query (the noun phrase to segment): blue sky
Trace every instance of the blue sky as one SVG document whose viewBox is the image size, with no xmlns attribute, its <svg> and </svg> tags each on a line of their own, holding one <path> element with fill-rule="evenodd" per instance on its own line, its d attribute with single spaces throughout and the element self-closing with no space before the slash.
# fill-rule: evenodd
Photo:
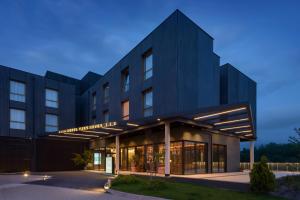
<svg viewBox="0 0 300 200">
<path fill-rule="evenodd" d="M 216 53 L 221 56 L 221 63 L 229 62 L 256 81 L 258 86 L 258 143 L 276 142 L 280 143 L 287 142 L 289 136 L 294 134 L 293 128 L 300 127 L 300 36 L 300 3 L 292 0 L 283 1 L 279 0 L 241 1 L 208 1 L 174 0 L 158 1 L 144 0 L 134 1 L 67 0 L 61 1 L 47 0 L 0 0 L 0 64 L 42 75 L 48 70 L 68 75 L 77 78 L 82 78 L 87 71 L 92 71 L 103 74 L 176 9 L 179 9 L 215 38 L 214 45 Z"/>
</svg>

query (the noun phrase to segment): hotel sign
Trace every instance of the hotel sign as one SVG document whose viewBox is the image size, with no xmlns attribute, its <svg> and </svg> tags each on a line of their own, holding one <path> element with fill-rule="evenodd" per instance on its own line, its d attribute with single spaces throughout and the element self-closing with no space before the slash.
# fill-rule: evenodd
<svg viewBox="0 0 300 200">
<path fill-rule="evenodd" d="M 117 122 L 109 122 L 105 123 L 97 124 L 85 126 L 74 128 L 67 129 L 61 130 L 57 133 L 65 134 L 63 133 L 69 133 L 81 131 L 85 131 L 99 128 L 105 128 L 115 126 L 117 125 Z"/>
</svg>

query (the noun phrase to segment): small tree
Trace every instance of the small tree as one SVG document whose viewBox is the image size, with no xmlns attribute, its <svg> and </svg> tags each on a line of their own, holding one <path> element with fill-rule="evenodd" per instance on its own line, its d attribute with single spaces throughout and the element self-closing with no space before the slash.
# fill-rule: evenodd
<svg viewBox="0 0 300 200">
<path fill-rule="evenodd" d="M 72 159 L 73 163 L 74 161 L 75 166 L 78 166 L 84 168 L 90 163 L 92 163 L 93 159 L 93 155 L 91 151 L 89 150 L 84 150 L 84 152 L 82 154 L 74 153 L 74 157 Z"/>
<path fill-rule="evenodd" d="M 295 128 L 295 133 L 296 131 L 297 136 L 290 136 L 289 138 L 289 142 L 295 144 L 299 144 L 300 146 L 300 128 L 296 129 L 298 128 Z"/>
<path fill-rule="evenodd" d="M 255 164 L 254 164 L 253 168 L 250 173 L 250 187 L 251 191 L 259 193 L 266 193 L 274 190 L 275 188 L 276 183 L 275 180 L 275 175 L 270 170 L 268 167 L 267 162 L 267 157 L 263 156 L 262 155 L 260 162 Z"/>
</svg>

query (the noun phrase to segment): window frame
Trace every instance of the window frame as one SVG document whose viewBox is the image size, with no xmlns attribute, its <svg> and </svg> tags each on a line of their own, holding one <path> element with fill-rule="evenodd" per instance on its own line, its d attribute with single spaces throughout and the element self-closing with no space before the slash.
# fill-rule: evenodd
<svg viewBox="0 0 300 200">
<path fill-rule="evenodd" d="M 103 114 L 103 119 L 104 123 L 110 122 L 109 121 L 109 110 L 104 110 L 102 114 Z M 106 114 L 107 116 L 107 121 L 106 118 Z"/>
<path fill-rule="evenodd" d="M 144 91 L 143 92 L 143 116 L 145 117 L 149 117 L 153 116 L 153 89 L 151 88 L 148 89 Z M 150 94 L 148 93 L 152 93 L 151 96 L 152 94 L 152 105 L 148 107 L 146 107 L 146 94 Z M 150 115 L 146 115 L 147 111 L 148 111 L 151 110 L 151 114 Z"/>
<path fill-rule="evenodd" d="M 128 121 L 130 118 L 130 101 L 128 100 L 126 100 L 121 103 L 122 113 L 122 120 Z M 127 103 L 128 103 L 128 115 L 124 115 L 124 104 Z"/>
<path fill-rule="evenodd" d="M 10 126 L 9 124 L 10 129 L 21 130 L 26 130 L 26 110 L 22 109 L 14 108 L 10 108 L 10 114 L 9 118 Z M 24 114 L 24 121 L 25 122 L 19 121 L 12 120 L 12 110 L 19 111 L 23 112 Z M 16 124 L 20 124 L 24 125 L 24 128 L 16 128 L 12 127 L 12 123 Z"/>
<path fill-rule="evenodd" d="M 153 56 L 152 49 L 149 50 L 145 52 L 147 53 L 144 53 L 143 58 L 143 77 L 144 81 L 149 79 L 153 77 Z M 152 65 L 150 69 L 146 69 L 147 57 L 148 59 L 151 55 L 151 61 Z M 147 75 L 151 70 L 151 76 L 147 77 Z"/>
<path fill-rule="evenodd" d="M 45 106 L 49 108 L 55 108 L 55 109 L 59 108 L 59 91 L 54 89 L 49 88 L 45 88 Z M 57 99 L 56 101 L 51 99 L 47 99 L 47 91 L 53 91 L 57 93 Z M 47 102 L 56 103 L 57 106 L 56 107 L 47 105 Z"/>
<path fill-rule="evenodd" d="M 45 132 L 49 133 L 50 132 L 55 132 L 59 130 L 59 116 L 55 114 L 46 113 L 45 116 Z M 57 119 L 57 125 L 55 126 L 51 124 L 47 124 L 47 115 L 50 116 L 55 116 Z M 56 127 L 56 131 L 49 131 L 48 132 L 47 127 L 52 127 L 50 128 Z"/>
<path fill-rule="evenodd" d="M 21 103 L 26 103 L 26 83 L 20 81 L 14 80 L 10 80 L 9 89 L 10 100 L 12 101 L 23 102 Z M 24 86 L 24 94 L 12 92 L 12 83 L 21 84 Z M 24 101 L 20 100 L 13 99 L 12 96 L 16 96 L 24 98 Z"/>
<path fill-rule="evenodd" d="M 93 92 L 92 95 L 92 110 L 95 111 L 97 107 L 97 99 L 96 92 Z"/>
<path fill-rule="evenodd" d="M 109 99 L 110 95 L 109 93 L 110 93 L 109 89 L 110 91 L 109 83 L 105 83 L 103 86 L 103 104 L 105 104 L 109 103 Z"/>
<path fill-rule="evenodd" d="M 129 91 L 130 89 L 130 78 L 129 67 L 125 68 L 124 71 L 123 69 L 121 73 L 122 83 L 121 88 L 124 93 Z"/>
</svg>

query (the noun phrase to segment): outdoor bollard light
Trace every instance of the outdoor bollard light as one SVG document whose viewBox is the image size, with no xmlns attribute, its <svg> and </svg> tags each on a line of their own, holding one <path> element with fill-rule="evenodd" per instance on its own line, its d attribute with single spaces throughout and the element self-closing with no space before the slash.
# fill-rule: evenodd
<svg viewBox="0 0 300 200">
<path fill-rule="evenodd" d="M 108 193 L 109 188 L 110 190 L 111 185 L 111 181 L 109 178 L 107 182 L 104 186 L 105 192 Z"/>
<path fill-rule="evenodd" d="M 30 176 L 29 175 L 28 172 L 24 172 L 23 176 L 26 177 Z"/>
</svg>

